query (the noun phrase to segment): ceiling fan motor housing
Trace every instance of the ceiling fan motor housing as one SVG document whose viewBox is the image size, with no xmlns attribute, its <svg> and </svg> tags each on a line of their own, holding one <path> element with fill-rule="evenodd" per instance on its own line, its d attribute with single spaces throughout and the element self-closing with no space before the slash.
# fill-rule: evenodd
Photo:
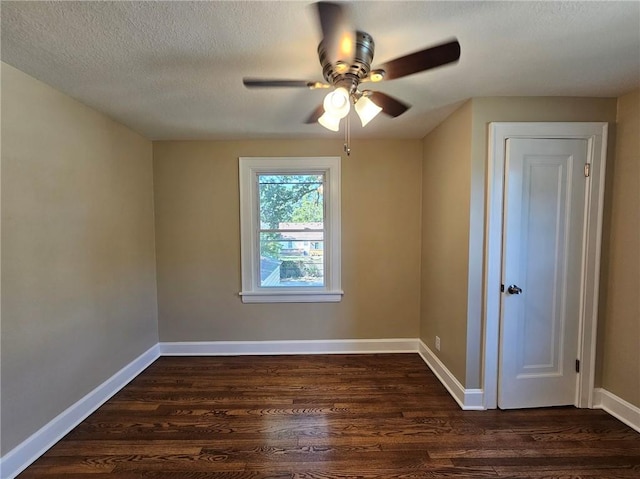
<svg viewBox="0 0 640 479">
<path fill-rule="evenodd" d="M 375 46 L 373 39 L 367 32 L 357 31 L 355 37 L 355 49 L 351 65 L 339 65 L 339 62 L 331 63 L 327 53 L 324 41 L 321 41 L 318 47 L 318 52 L 320 63 L 323 69 L 323 75 L 326 81 L 335 86 L 344 87 L 351 94 L 355 93 L 361 80 L 367 77 L 370 72 L 370 66 L 373 59 Z"/>
</svg>

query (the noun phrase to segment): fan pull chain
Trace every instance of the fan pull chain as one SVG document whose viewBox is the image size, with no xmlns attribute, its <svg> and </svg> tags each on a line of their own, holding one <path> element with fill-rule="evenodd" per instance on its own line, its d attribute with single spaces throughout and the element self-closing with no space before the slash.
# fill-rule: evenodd
<svg viewBox="0 0 640 479">
<path fill-rule="evenodd" d="M 350 156 L 351 151 L 350 142 L 351 137 L 350 132 L 350 115 L 347 115 L 345 119 L 345 138 L 344 151 L 346 152 L 347 156 Z"/>
</svg>

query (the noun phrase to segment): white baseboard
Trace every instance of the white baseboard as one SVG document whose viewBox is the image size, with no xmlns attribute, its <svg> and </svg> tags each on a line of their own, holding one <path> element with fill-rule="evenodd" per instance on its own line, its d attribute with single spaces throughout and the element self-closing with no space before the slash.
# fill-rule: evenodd
<svg viewBox="0 0 640 479">
<path fill-rule="evenodd" d="M 347 354 L 370 353 L 415 353 L 417 349 L 417 339 L 411 338 L 402 338 L 398 339 L 366 339 L 332 340 L 246 341 L 180 342 L 160 342 L 160 355 L 171 356 L 186 356 L 207 355 L 214 356 L 237 355 L 276 355 L 299 354 Z"/>
<path fill-rule="evenodd" d="M 0 479 L 13 479 L 57 442 L 139 374 L 159 357 L 159 348 L 157 344 L 148 350 L 60 414 L 16 447 L 0 458 Z"/>
<path fill-rule="evenodd" d="M 602 409 L 619 420 L 640 433 L 640 408 L 637 407 L 603 388 L 594 388 L 594 403 L 593 407 L 597 409 Z"/>
<path fill-rule="evenodd" d="M 426 345 L 423 341 L 418 340 L 418 352 L 427 365 L 456 401 L 463 410 L 484 410 L 483 399 L 483 389 L 465 389 L 457 379 L 430 349 Z"/>
</svg>

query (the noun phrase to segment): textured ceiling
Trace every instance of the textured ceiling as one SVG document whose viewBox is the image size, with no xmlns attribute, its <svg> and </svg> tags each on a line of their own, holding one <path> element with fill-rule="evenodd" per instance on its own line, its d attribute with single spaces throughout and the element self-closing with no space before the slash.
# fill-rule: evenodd
<svg viewBox="0 0 640 479">
<path fill-rule="evenodd" d="M 299 89 L 245 89 L 242 84 L 243 76 L 323 80 L 315 49 L 321 37 L 313 9 L 308 2 L 191 1 L 149 2 L 71 2 L 1 1 L 2 60 L 111 117 L 151 139 L 209 139 L 323 137 L 339 137 L 316 124 L 301 123 L 321 101 L 326 91 Z M 410 111 L 395 119 L 381 115 L 363 129 L 355 118 L 351 130 L 354 137 L 421 138 L 467 98 L 485 96 L 617 96 L 640 86 L 640 2 L 483 2 L 400 2 L 351 2 L 352 17 L 356 28 L 371 33 L 377 45 L 373 65 L 457 37 L 463 50 L 459 63 L 375 85 L 375 89 L 388 93 L 412 105 Z"/>
</svg>

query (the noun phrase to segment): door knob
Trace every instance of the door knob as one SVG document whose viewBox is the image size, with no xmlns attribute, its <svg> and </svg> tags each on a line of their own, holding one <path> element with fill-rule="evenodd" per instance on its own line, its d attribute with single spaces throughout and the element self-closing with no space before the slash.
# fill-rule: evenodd
<svg viewBox="0 0 640 479">
<path fill-rule="evenodd" d="M 522 293 L 522 289 L 516 285 L 510 285 L 509 287 L 508 285 L 507 292 L 510 294 L 518 294 Z"/>
</svg>

